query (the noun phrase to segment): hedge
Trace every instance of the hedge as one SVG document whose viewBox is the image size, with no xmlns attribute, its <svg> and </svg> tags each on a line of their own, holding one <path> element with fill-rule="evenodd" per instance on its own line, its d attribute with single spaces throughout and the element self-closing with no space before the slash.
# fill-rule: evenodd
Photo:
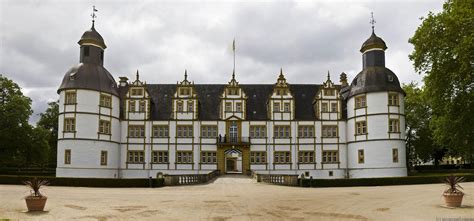
<svg viewBox="0 0 474 221">
<path fill-rule="evenodd" d="M 363 178 L 341 179 L 299 179 L 300 186 L 307 187 L 342 187 L 365 186 L 375 186 L 398 185 L 426 184 L 438 183 L 442 183 L 446 175 L 437 175 L 435 176 L 417 176 L 397 177 L 375 178 Z M 465 177 L 465 182 L 474 182 L 474 174 L 471 174 L 462 176 Z"/>
<path fill-rule="evenodd" d="M 88 187 L 150 187 L 150 179 L 119 179 L 97 178 L 67 178 L 63 177 L 41 176 L 36 176 L 39 178 L 44 179 L 49 181 L 51 186 L 65 186 Z M 22 185 L 24 181 L 29 180 L 35 176 L 26 176 L 4 175 L 0 175 L 0 184 L 7 184 Z M 156 179 L 151 179 L 151 187 L 160 187 L 164 186 L 164 179 L 154 178 Z"/>
<path fill-rule="evenodd" d="M 36 176 L 55 176 L 56 172 L 56 168 L 26 168 L 6 167 L 0 167 L 0 174 L 3 175 L 17 175 Z"/>
</svg>

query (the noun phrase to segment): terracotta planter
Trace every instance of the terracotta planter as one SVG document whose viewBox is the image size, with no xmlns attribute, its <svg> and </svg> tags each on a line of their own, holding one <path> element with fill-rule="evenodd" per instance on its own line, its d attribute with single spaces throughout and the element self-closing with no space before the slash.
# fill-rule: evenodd
<svg viewBox="0 0 474 221">
<path fill-rule="evenodd" d="M 37 196 L 27 196 L 29 197 L 25 197 L 26 205 L 27 205 L 28 211 L 43 211 L 44 208 L 46 203 L 47 197 L 45 196 L 35 197 Z"/>
<path fill-rule="evenodd" d="M 460 207 L 462 202 L 463 196 L 465 194 L 461 193 L 444 193 L 443 195 L 444 197 L 446 206 L 451 207 Z"/>
</svg>

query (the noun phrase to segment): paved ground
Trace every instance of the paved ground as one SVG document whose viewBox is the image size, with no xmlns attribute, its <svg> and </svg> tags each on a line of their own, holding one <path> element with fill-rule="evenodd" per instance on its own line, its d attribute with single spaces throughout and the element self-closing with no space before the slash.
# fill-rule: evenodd
<svg viewBox="0 0 474 221">
<path fill-rule="evenodd" d="M 89 188 L 67 187 L 47 187 L 44 191 L 49 197 L 46 207 L 46 212 L 36 213 L 27 213 L 25 204 L 22 196 L 27 195 L 28 191 L 25 186 L 5 185 L 0 185 L 0 218 L 27 220 L 170 220 L 341 220 L 345 221 L 354 220 L 428 220 L 433 221 L 437 218 L 474 218 L 474 182 L 462 184 L 468 195 L 464 197 L 463 208 L 453 209 L 443 207 L 441 195 L 444 188 L 441 184 L 398 186 L 371 187 L 331 188 L 303 188 L 279 186 L 257 183 L 247 177 L 224 176 L 207 185 L 202 185 L 158 188 Z"/>
</svg>

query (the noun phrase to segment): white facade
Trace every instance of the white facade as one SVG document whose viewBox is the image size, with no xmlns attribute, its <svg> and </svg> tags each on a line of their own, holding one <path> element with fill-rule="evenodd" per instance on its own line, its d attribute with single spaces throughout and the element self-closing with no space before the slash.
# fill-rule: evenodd
<svg viewBox="0 0 474 221">
<path fill-rule="evenodd" d="M 222 173 L 300 174 L 317 179 L 406 176 L 404 95 L 394 74 L 384 67 L 384 57 L 385 43 L 381 40 L 373 44 L 374 32 L 370 42 L 363 45 L 364 69 L 349 87 L 345 75 L 341 73 L 341 85 L 335 85 L 329 78 L 323 84 L 289 85 L 281 70 L 275 85 L 239 85 L 234 76 L 227 85 L 196 85 L 188 80 L 186 72 L 184 80 L 174 85 L 149 85 L 139 80 L 138 71 L 135 82 L 127 82 L 127 78 L 122 77 L 118 89 L 114 80 L 100 77 L 98 86 L 82 79 L 109 74 L 102 66 L 103 52 L 105 45 L 101 36 L 93 28 L 81 37 L 81 64 L 67 73 L 59 90 L 59 130 L 57 158 L 57 177 L 143 178 L 154 177 L 159 173 L 168 174 L 198 174 L 218 170 Z M 360 86 L 359 80 L 365 75 L 376 74 L 379 82 L 390 85 Z M 383 83 L 387 74 L 390 83 Z M 88 76 L 89 70 L 98 72 Z M 90 65 L 95 69 L 87 69 Z M 377 73 L 368 73 L 373 70 Z"/>
</svg>

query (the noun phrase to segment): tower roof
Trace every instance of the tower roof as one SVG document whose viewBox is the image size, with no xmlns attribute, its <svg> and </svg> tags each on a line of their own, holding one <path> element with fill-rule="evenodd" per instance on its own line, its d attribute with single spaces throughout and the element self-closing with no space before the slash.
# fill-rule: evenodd
<svg viewBox="0 0 474 221">
<path fill-rule="evenodd" d="M 102 48 L 103 49 L 107 48 L 106 47 L 104 40 L 100 34 L 96 31 L 94 26 L 94 22 L 93 20 L 92 26 L 89 30 L 85 31 L 81 37 L 81 38 L 78 43 L 79 44 L 81 45 L 86 44 L 93 44 L 98 46 Z"/>
<path fill-rule="evenodd" d="M 370 49 L 378 48 L 379 49 L 386 50 L 387 48 L 387 47 L 383 39 L 379 37 L 375 34 L 374 30 L 372 30 L 372 33 L 370 37 L 363 43 L 361 47 L 360 52 L 364 53 L 366 51 Z"/>
</svg>

